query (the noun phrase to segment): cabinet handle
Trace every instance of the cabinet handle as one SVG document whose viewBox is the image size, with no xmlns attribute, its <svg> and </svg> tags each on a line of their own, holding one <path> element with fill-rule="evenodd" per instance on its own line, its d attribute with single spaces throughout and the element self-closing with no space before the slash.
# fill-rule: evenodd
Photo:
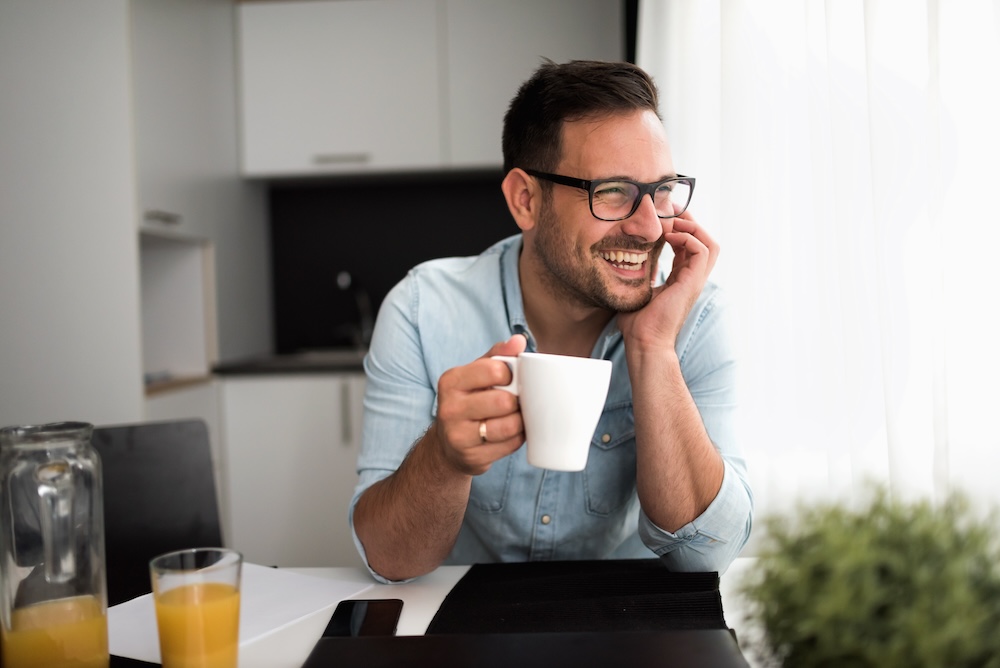
<svg viewBox="0 0 1000 668">
<path fill-rule="evenodd" d="M 144 220 L 148 222 L 154 222 L 174 225 L 182 223 L 183 217 L 181 214 L 158 210 L 148 210 L 144 212 Z"/>
<path fill-rule="evenodd" d="M 339 164 L 366 163 L 370 161 L 371 157 L 370 153 L 364 152 L 356 153 L 326 153 L 314 154 L 313 159 L 313 163 L 318 165 Z"/>
<path fill-rule="evenodd" d="M 352 444 L 352 435 L 353 431 L 351 421 L 351 404 L 350 387 L 348 382 L 344 381 L 340 384 L 341 396 L 341 431 L 342 445 L 349 448 Z"/>
</svg>

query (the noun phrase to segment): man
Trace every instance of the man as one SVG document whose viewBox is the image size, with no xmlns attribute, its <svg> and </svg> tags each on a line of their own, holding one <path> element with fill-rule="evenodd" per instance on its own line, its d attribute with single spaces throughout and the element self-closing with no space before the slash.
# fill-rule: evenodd
<svg viewBox="0 0 1000 668">
<path fill-rule="evenodd" d="M 440 259 L 417 266 L 392 290 L 381 307 L 365 369 L 368 377 L 359 482 L 350 511 L 355 543 L 376 579 L 399 582 L 431 571 L 443 563 L 540 560 L 662 557 L 673 569 L 723 572 L 745 543 L 751 528 L 752 500 L 734 426 L 734 361 L 727 343 L 719 289 L 707 281 L 719 247 L 686 209 L 695 180 L 677 176 L 658 109 L 656 88 L 646 73 L 631 64 L 576 61 L 544 64 L 520 89 L 505 115 L 503 137 L 505 175 L 501 188 L 520 234 L 496 244 L 477 257 Z M 610 390 L 584 472 L 538 470 L 526 463 L 523 426 L 516 396 L 493 387 L 512 380 L 507 365 L 489 356 L 518 354 L 524 350 L 610 359 L 614 365 Z M 422 206 L 448 206 L 447 193 L 434 191 Z M 666 268 L 658 267 L 664 247 Z"/>
</svg>

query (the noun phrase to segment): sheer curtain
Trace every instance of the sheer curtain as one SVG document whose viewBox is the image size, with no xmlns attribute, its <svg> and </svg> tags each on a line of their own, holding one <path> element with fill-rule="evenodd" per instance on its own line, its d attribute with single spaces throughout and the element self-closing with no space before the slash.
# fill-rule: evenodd
<svg viewBox="0 0 1000 668">
<path fill-rule="evenodd" d="M 656 78 L 677 171 L 699 178 L 692 211 L 723 245 L 714 278 L 727 290 L 739 316 L 736 332 L 742 360 L 746 445 L 759 514 L 786 509 L 797 500 L 855 497 L 869 478 L 888 483 L 894 494 L 937 498 L 957 488 L 990 506 L 1000 504 L 1000 198 L 1000 0 L 640 0 L 637 62 Z"/>
</svg>

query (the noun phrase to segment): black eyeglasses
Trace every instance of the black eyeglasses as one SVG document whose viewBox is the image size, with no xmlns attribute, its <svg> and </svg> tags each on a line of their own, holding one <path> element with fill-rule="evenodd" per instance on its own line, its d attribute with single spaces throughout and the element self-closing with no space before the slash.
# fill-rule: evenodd
<svg viewBox="0 0 1000 668">
<path fill-rule="evenodd" d="M 636 211 L 644 195 L 650 195 L 659 218 L 666 219 L 679 216 L 687 209 L 695 186 L 695 178 L 681 175 L 653 183 L 643 183 L 625 179 L 608 179 L 586 180 L 543 172 L 525 168 L 527 174 L 555 183 L 581 189 L 588 192 L 591 212 L 594 217 L 604 221 L 616 221 L 629 218 Z"/>
</svg>

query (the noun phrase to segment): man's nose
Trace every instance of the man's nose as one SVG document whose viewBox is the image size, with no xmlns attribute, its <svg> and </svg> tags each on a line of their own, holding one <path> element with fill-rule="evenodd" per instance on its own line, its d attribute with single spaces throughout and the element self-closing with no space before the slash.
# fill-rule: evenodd
<svg viewBox="0 0 1000 668">
<path fill-rule="evenodd" d="M 657 241 L 667 230 L 665 226 L 672 228 L 671 219 L 661 220 L 658 216 L 653 202 L 652 195 L 643 195 L 635 212 L 628 218 L 622 221 L 622 231 L 631 236 L 641 237 L 649 242 Z"/>
</svg>

